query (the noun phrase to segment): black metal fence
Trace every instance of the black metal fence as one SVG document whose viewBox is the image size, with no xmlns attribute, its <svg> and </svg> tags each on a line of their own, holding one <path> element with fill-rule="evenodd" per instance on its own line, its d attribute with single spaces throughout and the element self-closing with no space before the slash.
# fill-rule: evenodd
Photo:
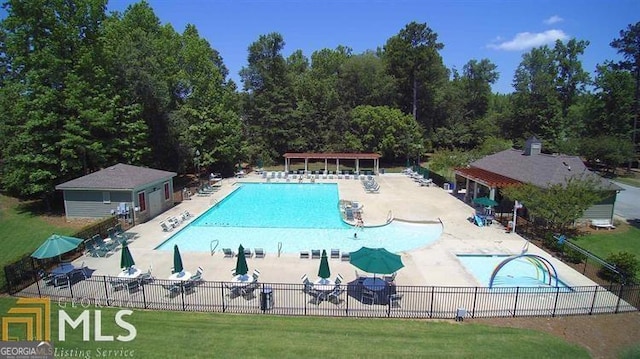
<svg viewBox="0 0 640 359">
<path fill-rule="evenodd" d="M 132 285 L 116 286 L 118 277 L 100 276 L 90 276 L 86 278 L 81 277 L 64 286 L 48 285 L 42 279 L 22 291 L 20 295 L 29 297 L 50 297 L 53 301 L 70 302 L 107 306 L 182 311 L 218 312 L 307 316 L 424 318 L 452 319 L 457 316 L 476 318 L 489 317 L 525 317 L 529 316 L 546 317 L 629 312 L 636 311 L 640 304 L 640 286 L 617 286 L 606 289 L 600 286 L 561 288 L 518 287 L 508 288 L 419 286 L 402 286 L 390 285 L 382 292 L 373 297 L 364 294 L 361 279 L 342 285 L 342 290 L 333 296 L 328 293 L 305 291 L 304 284 L 272 283 L 256 283 L 250 286 L 238 287 L 230 282 L 202 281 L 193 286 L 187 282 L 155 279 L 147 281 L 131 281 Z"/>
</svg>

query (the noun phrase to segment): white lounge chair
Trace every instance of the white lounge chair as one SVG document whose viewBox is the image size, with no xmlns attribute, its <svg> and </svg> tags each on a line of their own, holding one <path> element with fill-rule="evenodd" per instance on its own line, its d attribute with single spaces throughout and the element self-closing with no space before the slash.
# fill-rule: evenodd
<svg viewBox="0 0 640 359">
<path fill-rule="evenodd" d="M 265 254 L 264 249 L 262 248 L 254 248 L 255 258 L 264 258 Z"/>
</svg>

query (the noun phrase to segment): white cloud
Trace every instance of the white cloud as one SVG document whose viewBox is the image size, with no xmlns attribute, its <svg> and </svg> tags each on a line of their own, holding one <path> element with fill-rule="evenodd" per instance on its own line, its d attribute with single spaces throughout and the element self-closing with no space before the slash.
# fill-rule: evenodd
<svg viewBox="0 0 640 359">
<path fill-rule="evenodd" d="M 549 18 L 544 20 L 543 23 L 550 25 L 558 23 L 563 21 L 565 20 L 561 17 L 557 15 L 554 15 Z"/>
<path fill-rule="evenodd" d="M 513 39 L 499 43 L 492 43 L 486 46 L 493 49 L 509 51 L 520 51 L 552 43 L 559 39 L 560 40 L 564 40 L 568 38 L 568 35 L 561 30 L 553 29 L 538 33 L 523 32 L 516 34 Z"/>
</svg>

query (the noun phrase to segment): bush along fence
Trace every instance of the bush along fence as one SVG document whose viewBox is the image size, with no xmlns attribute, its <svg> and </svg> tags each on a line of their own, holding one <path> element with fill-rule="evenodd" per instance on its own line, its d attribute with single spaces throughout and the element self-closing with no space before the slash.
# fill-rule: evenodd
<svg viewBox="0 0 640 359">
<path fill-rule="evenodd" d="M 83 242 L 76 250 L 66 253 L 60 257 L 57 256 L 52 258 L 37 260 L 31 257 L 31 253 L 25 254 L 18 260 L 5 266 L 4 267 L 4 280 L 0 277 L 0 291 L 5 292 L 14 293 L 33 283 L 34 278 L 33 273 L 37 273 L 40 270 L 46 271 L 62 261 L 70 261 L 81 256 L 85 249 Z M 108 234 L 107 230 L 115 226 L 118 222 L 118 217 L 109 217 L 85 227 L 70 236 L 87 240 L 92 236 L 98 234 L 103 238 L 107 238 Z"/>
<path fill-rule="evenodd" d="M 426 318 L 440 319 L 498 317 L 547 317 L 630 312 L 635 311 L 640 304 L 640 285 L 619 285 L 606 289 L 600 286 L 566 287 L 501 287 L 495 288 L 473 287 L 409 286 L 389 284 L 382 290 L 371 293 L 363 287 L 364 277 L 323 292 L 301 284 L 251 282 L 243 287 L 231 282 L 203 281 L 180 281 L 148 278 L 125 281 L 118 277 L 104 276 L 92 276 L 90 269 L 66 282 L 54 283 L 43 278 L 21 291 L 20 295 L 30 297 L 49 297 L 55 301 L 67 301 L 96 304 L 106 306 L 180 311 L 218 312 L 256 314 L 260 313 L 283 315 L 310 316 Z"/>
</svg>

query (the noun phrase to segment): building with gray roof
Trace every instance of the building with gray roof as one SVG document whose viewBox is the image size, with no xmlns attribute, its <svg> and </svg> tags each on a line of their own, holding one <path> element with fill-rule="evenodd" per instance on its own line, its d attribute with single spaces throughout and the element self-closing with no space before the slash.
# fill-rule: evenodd
<svg viewBox="0 0 640 359">
<path fill-rule="evenodd" d="M 510 149 L 486 156 L 470 164 L 468 168 L 458 168 L 455 172 L 457 177 L 463 179 L 466 190 L 465 200 L 471 201 L 475 198 L 485 196 L 497 200 L 499 188 L 516 183 L 528 183 L 544 189 L 557 184 L 565 184 L 571 178 L 582 180 L 591 179 L 597 182 L 602 190 L 610 192 L 606 199 L 588 209 L 584 215 L 584 219 L 612 219 L 617 192 L 622 189 L 610 181 L 588 170 L 584 163 L 579 157 L 559 154 L 546 154 L 542 153 L 541 141 L 533 137 L 526 141 L 524 150 Z"/>
<path fill-rule="evenodd" d="M 173 172 L 118 163 L 118 164 L 58 185 L 56 189 L 63 190 L 66 218 L 103 218 L 113 215 L 117 215 L 136 223 L 144 222 L 174 206 L 173 189 L 173 179 L 177 174 Z"/>
</svg>

